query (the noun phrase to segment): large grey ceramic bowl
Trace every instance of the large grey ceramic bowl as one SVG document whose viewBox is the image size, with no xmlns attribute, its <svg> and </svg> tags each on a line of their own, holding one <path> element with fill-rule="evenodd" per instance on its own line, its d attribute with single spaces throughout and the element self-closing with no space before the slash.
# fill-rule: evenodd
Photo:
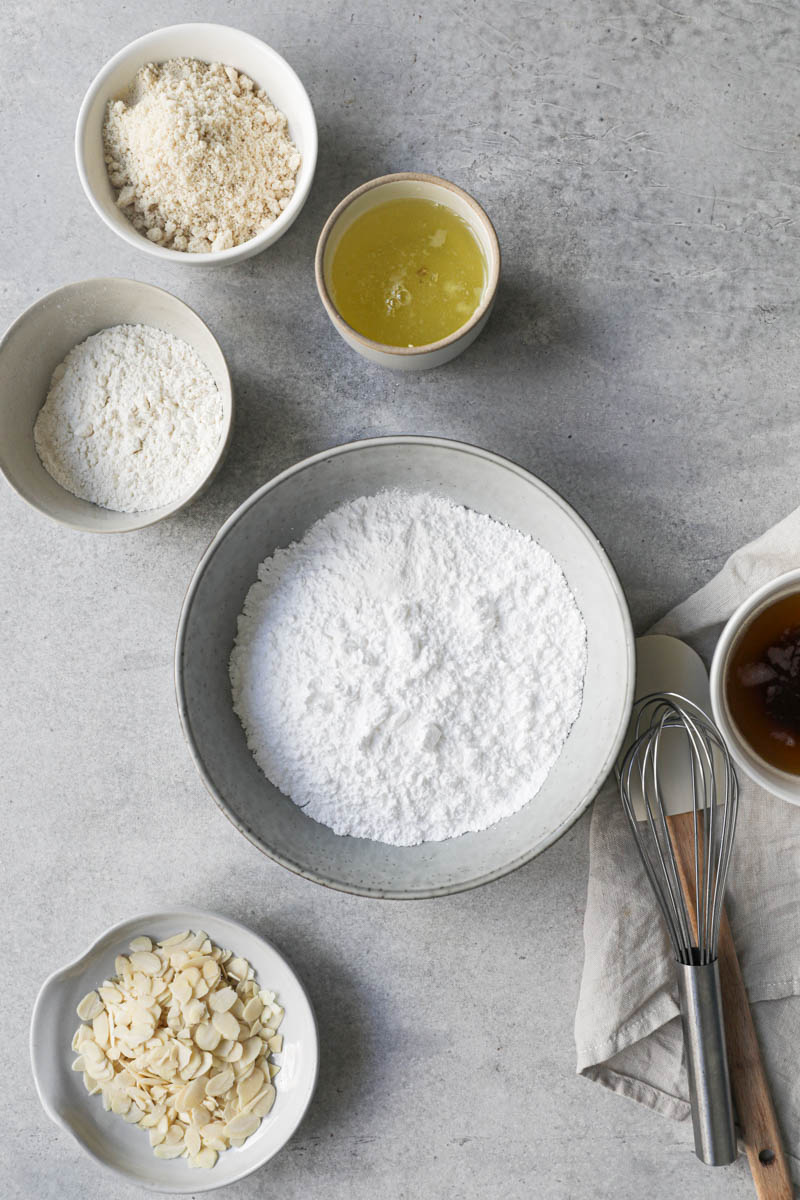
<svg viewBox="0 0 800 1200">
<path fill-rule="evenodd" d="M 176 647 L 176 684 L 180 713 L 189 746 L 207 788 L 236 827 L 265 853 L 295 872 L 326 886 L 373 897 L 418 898 L 449 894 L 493 880 L 527 862 L 557 839 L 587 807 L 612 765 L 628 724 L 634 681 L 634 641 L 625 600 L 611 564 L 591 530 L 557 494 L 531 474 L 499 456 L 471 446 L 435 438 L 400 436 L 350 443 L 305 460 L 261 487 L 229 518 L 207 550 L 190 585 L 181 614 Z M 228 663 L 244 598 L 264 558 L 302 536 L 310 525 L 339 504 L 389 487 L 430 491 L 491 516 L 535 537 L 559 562 L 581 608 L 588 631 L 588 661 L 582 709 L 561 754 L 537 797 L 520 811 L 482 832 L 411 847 L 397 847 L 337 834 L 306 815 L 267 780 L 253 760 L 232 704 Z"/>
</svg>

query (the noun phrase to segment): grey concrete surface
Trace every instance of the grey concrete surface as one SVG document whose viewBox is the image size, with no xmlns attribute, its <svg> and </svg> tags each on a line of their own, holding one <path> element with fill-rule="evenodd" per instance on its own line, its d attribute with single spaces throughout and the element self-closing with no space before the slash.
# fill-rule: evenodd
<svg viewBox="0 0 800 1200">
<path fill-rule="evenodd" d="M 388 1200 L 747 1198 L 753 1192 L 743 1163 L 715 1174 L 694 1160 L 689 1126 L 672 1124 L 575 1077 L 572 1025 L 581 968 L 588 820 L 527 868 L 472 895 L 404 906 L 333 895 L 271 864 L 237 834 L 205 794 L 181 739 L 170 670 L 177 614 L 192 568 L 221 521 L 260 483 L 306 454 L 363 435 L 413 430 L 463 438 L 515 457 L 561 491 L 593 525 L 617 565 L 639 628 L 708 578 L 730 552 L 799 502 L 797 202 L 800 194 L 800 15 L 791 3 L 580 0 L 569 4 L 312 0 L 304 6 L 252 0 L 78 5 L 10 0 L 0 14 L 3 178 L 2 324 L 51 287 L 98 273 L 155 281 L 188 301 L 212 325 L 230 361 L 240 412 L 230 458 L 210 493 L 185 514 L 150 531 L 108 539 L 70 533 L 35 514 L 4 486 L 0 492 L 2 719 L 3 1072 L 0 1087 L 0 1193 L 9 1200 L 131 1198 L 141 1193 L 105 1176 L 40 1110 L 29 1075 L 26 1042 L 31 1003 L 41 980 L 114 920 L 153 907 L 188 901 L 231 914 L 266 932 L 289 953 L 309 985 L 321 1021 L 323 1071 L 314 1105 L 298 1136 L 269 1167 L 227 1192 L 231 1199 Z M 123 44 L 152 28 L 185 19 L 216 19 L 255 32 L 283 52 L 308 85 L 322 135 L 318 174 L 309 203 L 291 233 L 260 257 L 221 271 L 160 267 L 107 232 L 84 199 L 72 161 L 72 131 L 81 96 L 99 66 Z M 439 172 L 476 193 L 496 222 L 506 261 L 499 302 L 485 335 L 456 363 L 415 379 L 386 374 L 353 355 L 334 333 L 315 294 L 312 261 L 316 236 L 330 208 L 351 187 L 383 171 L 408 168 Z"/>
</svg>

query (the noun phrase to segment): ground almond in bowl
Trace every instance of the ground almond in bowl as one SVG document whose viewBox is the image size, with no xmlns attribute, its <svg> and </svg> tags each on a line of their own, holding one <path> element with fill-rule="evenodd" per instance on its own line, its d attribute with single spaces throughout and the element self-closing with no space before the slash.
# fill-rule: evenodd
<svg viewBox="0 0 800 1200">
<path fill-rule="evenodd" d="M 152 242 L 168 249 L 198 253 L 218 252 L 245 243 L 270 226 L 291 201 L 302 156 L 289 137 L 286 117 L 274 107 L 265 91 L 233 67 L 186 58 L 146 65 L 138 72 L 126 96 L 109 102 L 104 125 L 105 162 L 118 205 L 136 229 Z"/>
<path fill-rule="evenodd" d="M 260 987 L 248 962 L 211 942 L 203 932 L 184 931 L 155 944 L 145 935 L 132 940 L 129 954 L 116 957 L 115 975 L 87 994 L 76 1007 L 81 1023 L 73 1038 L 74 1071 L 81 1072 L 89 1095 L 99 1094 L 106 1109 L 147 1131 L 156 1158 L 186 1158 L 192 1167 L 213 1167 L 221 1151 L 242 1145 L 258 1128 L 276 1100 L 272 1080 L 280 1069 L 270 1056 L 282 1050 L 282 1037 L 277 1031 L 284 1014 L 273 993 Z"/>
</svg>

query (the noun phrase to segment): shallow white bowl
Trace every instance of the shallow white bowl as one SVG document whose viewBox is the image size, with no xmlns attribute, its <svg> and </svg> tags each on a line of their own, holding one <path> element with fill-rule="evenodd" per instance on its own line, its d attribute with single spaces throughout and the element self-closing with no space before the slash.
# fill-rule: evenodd
<svg viewBox="0 0 800 1200">
<path fill-rule="evenodd" d="M 795 569 L 776 578 L 757 590 L 737 608 L 725 626 L 715 649 L 710 671 L 710 687 L 712 710 L 716 722 L 736 763 L 757 783 L 771 793 L 791 803 L 800 805 L 800 778 L 773 766 L 760 757 L 743 737 L 731 716 L 725 693 L 725 686 L 728 664 L 741 635 L 754 618 L 778 599 L 800 590 L 800 569 Z"/>
<path fill-rule="evenodd" d="M 250 34 L 227 26 L 204 23 L 187 23 L 156 30 L 123 47 L 99 72 L 87 92 L 79 112 L 75 138 L 76 163 L 82 185 L 96 212 L 114 232 L 135 248 L 163 260 L 189 266 L 229 264 L 251 257 L 277 241 L 292 225 L 305 204 L 315 172 L 318 144 L 317 126 L 309 97 L 296 72 L 274 49 Z M 138 232 L 117 206 L 104 160 L 103 125 L 108 101 L 123 97 L 140 67 L 152 62 L 162 62 L 180 56 L 229 65 L 253 79 L 287 118 L 290 135 L 302 157 L 294 193 L 288 205 L 271 226 L 246 243 L 218 252 L 195 254 L 160 247 Z"/>
<path fill-rule="evenodd" d="M 40 512 L 77 530 L 96 533 L 127 532 L 149 526 L 183 509 L 206 490 L 222 464 L 232 436 L 233 400 L 230 378 L 222 351 L 208 327 L 185 303 L 159 288 L 132 280 L 108 278 L 69 284 L 41 298 L 17 318 L 0 342 L 0 470 L 19 495 Z M 192 484 L 189 492 L 168 506 L 136 513 L 123 513 L 101 507 L 72 495 L 47 473 L 36 452 L 33 431 L 38 412 L 46 398 L 53 371 L 73 347 L 100 330 L 119 324 L 142 324 L 157 327 L 180 338 L 191 345 L 214 376 L 223 404 L 223 424 L 217 457 L 206 473 Z"/>
<path fill-rule="evenodd" d="M 495 301 L 501 266 L 500 246 L 493 225 L 483 208 L 467 193 L 452 183 L 433 175 L 405 172 L 379 177 L 360 186 L 343 199 L 333 212 L 324 226 L 317 245 L 315 265 L 317 288 L 330 319 L 344 340 L 362 356 L 381 366 L 402 371 L 420 371 L 444 364 L 463 352 L 474 341 L 487 322 Z M 341 238 L 356 219 L 371 208 L 389 201 L 408 197 L 426 199 L 448 206 L 468 224 L 482 250 L 486 266 L 486 277 L 481 301 L 470 319 L 451 334 L 436 342 L 415 347 L 392 346 L 377 342 L 364 336 L 347 323 L 338 311 L 332 297 L 330 281 L 332 263 Z"/>
<path fill-rule="evenodd" d="M 311 880 L 350 892 L 381 898 L 421 898 L 454 893 L 498 878 L 533 858 L 556 840 L 586 808 L 613 765 L 629 720 L 634 684 L 634 642 L 628 610 L 615 572 L 595 535 L 567 503 L 541 480 L 508 460 L 476 447 L 436 438 L 403 435 L 348 443 L 300 462 L 259 489 L 228 519 L 206 552 L 189 587 L 181 615 L 176 646 L 176 688 L 183 727 L 198 770 L 214 798 L 236 827 L 266 854 Z M 516 813 L 485 830 L 442 841 L 402 847 L 339 834 L 312 819 L 266 779 L 249 751 L 242 726 L 233 710 L 228 665 L 243 601 L 264 559 L 302 536 L 314 522 L 345 501 L 393 487 L 436 493 L 532 535 L 559 563 L 583 613 L 588 635 L 588 659 L 581 712 L 540 792 Z"/>
<path fill-rule="evenodd" d="M 305 1115 L 315 1088 L 318 1070 L 318 1037 L 315 1017 L 304 986 L 275 946 L 233 919 L 189 908 L 134 917 L 107 930 L 79 958 L 51 975 L 40 990 L 32 1013 L 30 1049 L 34 1081 L 43 1107 L 51 1119 L 74 1137 L 96 1161 L 137 1185 L 167 1193 L 196 1193 L 210 1191 L 242 1179 L 269 1161 L 293 1135 Z M 73 1034 L 80 1022 L 74 1010 L 84 995 L 114 974 L 115 956 L 127 953 L 131 938 L 143 934 L 159 941 L 184 929 L 204 930 L 213 942 L 247 959 L 255 969 L 257 981 L 276 993 L 286 1012 L 280 1031 L 284 1037 L 284 1051 L 274 1059 L 282 1066 L 274 1081 L 277 1093 L 274 1107 L 244 1147 L 223 1152 L 211 1170 L 191 1169 L 185 1159 L 161 1160 L 154 1157 L 146 1132 L 103 1109 L 99 1095 L 89 1096 L 84 1087 L 81 1074 L 71 1071 Z"/>
</svg>

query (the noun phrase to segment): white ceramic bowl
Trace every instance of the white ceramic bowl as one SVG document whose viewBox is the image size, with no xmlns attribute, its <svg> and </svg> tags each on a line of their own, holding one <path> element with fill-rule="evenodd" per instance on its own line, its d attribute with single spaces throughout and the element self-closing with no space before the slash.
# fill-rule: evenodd
<svg viewBox="0 0 800 1200">
<path fill-rule="evenodd" d="M 13 323 L 0 342 L 0 470 L 22 498 L 45 515 L 75 529 L 95 533 L 128 532 L 154 524 L 183 509 L 206 490 L 225 458 L 232 433 L 233 401 L 230 377 L 221 349 L 207 326 L 185 303 L 161 289 L 132 280 L 109 278 L 88 280 L 64 286 L 38 300 Z M 178 337 L 191 345 L 214 376 L 223 403 L 223 424 L 217 456 L 207 471 L 192 484 L 190 491 L 169 505 L 136 513 L 123 513 L 106 509 L 72 495 L 48 474 L 37 455 L 33 433 L 34 423 L 47 394 L 52 372 L 75 345 L 104 328 L 124 323 L 152 325 Z"/>
<path fill-rule="evenodd" d="M 794 592 L 800 592 L 800 569 L 795 569 L 763 585 L 738 607 L 725 626 L 715 649 L 710 671 L 710 690 L 713 715 L 734 760 L 754 781 L 771 793 L 791 803 L 800 805 L 800 777 L 778 769 L 760 757 L 743 737 L 731 716 L 725 693 L 725 685 L 728 665 L 742 633 L 755 617 L 777 600 Z"/>
<path fill-rule="evenodd" d="M 182 723 L 194 760 L 209 791 L 234 825 L 260 849 L 290 869 L 327 886 L 374 897 L 417 898 L 446 895 L 496 879 L 533 858 L 561 836 L 587 806 L 612 767 L 628 723 L 634 684 L 634 643 L 626 602 L 613 569 L 596 536 L 560 496 L 520 466 L 482 449 L 438 438 L 401 436 L 367 440 L 340 446 L 299 463 L 258 489 L 226 522 L 202 559 L 186 594 L 176 644 L 176 686 Z M 403 847 L 338 834 L 314 820 L 269 782 L 255 763 L 232 705 L 228 663 L 244 598 L 266 556 L 302 537 L 310 525 L 341 503 L 392 487 L 432 492 L 491 516 L 534 537 L 559 563 L 583 613 L 588 635 L 588 659 L 581 712 L 539 794 L 520 810 L 487 829 L 443 841 Z"/>
<path fill-rule="evenodd" d="M 76 127 L 75 148 L 77 168 L 85 193 L 104 223 L 133 247 L 165 261 L 191 266 L 228 264 L 250 258 L 278 240 L 292 225 L 305 204 L 315 172 L 318 144 L 316 121 L 308 94 L 294 70 L 276 51 L 252 35 L 227 26 L 203 23 L 187 23 L 156 30 L 127 45 L 105 64 L 92 83 L 82 103 Z M 102 130 L 108 101 L 123 97 L 138 70 L 147 63 L 164 61 L 178 57 L 186 57 L 233 66 L 263 87 L 277 108 L 286 115 L 291 136 L 302 157 L 292 201 L 270 227 L 246 243 L 220 252 L 194 254 L 160 247 L 139 233 L 116 205 L 104 160 Z"/>
<path fill-rule="evenodd" d="M 467 193 L 452 183 L 432 175 L 405 172 L 380 177 L 364 184 L 345 197 L 335 209 L 324 226 L 317 245 L 315 267 L 317 287 L 325 308 L 336 329 L 347 343 L 365 358 L 387 368 L 405 371 L 417 371 L 431 368 L 450 361 L 465 350 L 484 328 L 495 301 L 501 266 L 500 246 L 494 228 L 484 209 Z M 330 284 L 330 275 L 333 259 L 342 236 L 357 218 L 376 205 L 408 197 L 428 199 L 448 206 L 467 222 L 482 249 L 486 265 L 486 279 L 481 301 L 469 321 L 447 337 L 430 344 L 412 347 L 391 346 L 371 340 L 358 332 L 343 319 L 333 302 Z"/>
<path fill-rule="evenodd" d="M 30 1037 L 31 1064 L 37 1092 L 48 1117 L 72 1135 L 88 1153 L 102 1165 L 137 1185 L 166 1193 L 196 1193 L 209 1191 L 241 1180 L 271 1159 L 295 1133 L 309 1106 L 316 1085 L 319 1055 L 316 1021 L 305 988 L 289 964 L 272 944 L 233 919 L 190 908 L 139 916 L 118 924 L 101 935 L 78 959 L 52 974 L 41 988 L 33 1010 Z M 163 1160 L 154 1158 L 146 1132 L 103 1109 L 100 1095 L 88 1096 L 80 1074 L 72 1071 L 72 1035 L 80 1022 L 74 1010 L 84 995 L 113 974 L 116 955 L 127 953 L 131 938 L 144 934 L 159 941 L 184 929 L 204 930 L 213 942 L 246 958 L 255 969 L 257 980 L 277 995 L 286 1012 L 280 1030 L 284 1038 L 283 1052 L 275 1058 L 282 1068 L 274 1080 L 277 1094 L 273 1109 L 243 1147 L 222 1152 L 212 1170 L 191 1169 L 185 1159 Z"/>
</svg>

